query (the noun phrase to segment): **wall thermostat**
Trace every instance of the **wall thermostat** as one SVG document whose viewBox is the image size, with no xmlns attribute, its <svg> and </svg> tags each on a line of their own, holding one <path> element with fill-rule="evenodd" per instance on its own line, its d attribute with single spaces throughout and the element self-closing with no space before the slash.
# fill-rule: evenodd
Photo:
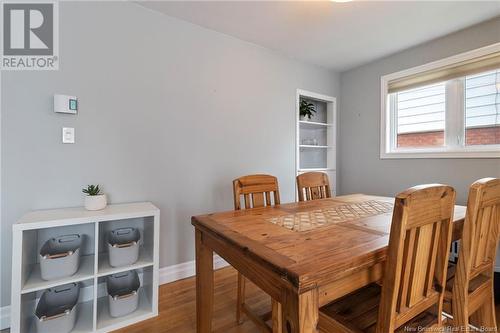
<svg viewBox="0 0 500 333">
<path fill-rule="evenodd" d="M 76 96 L 61 95 L 57 94 L 55 95 L 54 96 L 54 112 L 59 113 L 64 113 L 75 114 L 77 113 L 78 105 L 78 101 Z"/>
</svg>

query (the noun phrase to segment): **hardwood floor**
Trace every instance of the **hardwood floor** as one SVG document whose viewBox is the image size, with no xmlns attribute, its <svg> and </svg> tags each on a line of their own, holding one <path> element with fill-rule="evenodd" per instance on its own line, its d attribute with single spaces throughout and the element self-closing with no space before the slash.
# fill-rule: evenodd
<svg viewBox="0 0 500 333">
<path fill-rule="evenodd" d="M 127 333 L 196 333 L 195 294 L 195 278 L 190 278 L 160 286 L 160 296 L 159 315 L 160 316 L 114 332 Z M 237 281 L 237 275 L 235 270 L 230 267 L 215 271 L 215 292 L 213 332 L 224 333 L 256 333 L 260 332 L 248 318 L 242 325 L 236 325 L 235 312 Z M 249 305 L 253 306 L 259 314 L 270 310 L 270 298 L 252 284 L 247 283 L 247 300 Z M 500 319 L 500 306 L 496 307 L 496 316 Z M 8 333 L 10 330 L 2 330 L 0 333 Z"/>
<path fill-rule="evenodd" d="M 195 278 L 190 278 L 160 286 L 159 299 L 159 316 L 157 317 L 117 331 L 121 333 L 190 333 L 196 332 L 195 294 L 196 296 Z M 237 325 L 235 317 L 236 309 L 237 274 L 235 270 L 229 267 L 216 271 L 214 289 L 215 290 L 213 332 L 226 333 L 260 333 L 257 327 L 248 319 L 241 325 Z M 271 305 L 270 298 L 251 283 L 247 283 L 247 296 L 246 301 L 258 314 L 262 314 L 270 310 Z"/>
</svg>

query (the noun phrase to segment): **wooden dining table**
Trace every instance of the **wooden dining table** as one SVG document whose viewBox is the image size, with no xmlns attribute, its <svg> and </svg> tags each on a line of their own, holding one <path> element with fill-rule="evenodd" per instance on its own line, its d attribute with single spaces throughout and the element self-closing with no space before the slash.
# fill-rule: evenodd
<svg viewBox="0 0 500 333">
<path fill-rule="evenodd" d="M 370 283 L 380 281 L 383 275 L 392 217 L 394 198 L 357 194 L 318 200 L 285 204 L 275 206 L 194 216 L 191 221 L 195 228 L 196 242 L 197 333 L 211 333 L 212 322 L 214 278 L 213 273 L 213 252 L 217 253 L 236 269 L 281 305 L 276 311 L 281 311 L 282 322 L 276 331 L 287 333 L 316 333 L 320 307 Z M 466 209 L 462 206 L 454 206 L 453 240 L 460 239 Z"/>
</svg>

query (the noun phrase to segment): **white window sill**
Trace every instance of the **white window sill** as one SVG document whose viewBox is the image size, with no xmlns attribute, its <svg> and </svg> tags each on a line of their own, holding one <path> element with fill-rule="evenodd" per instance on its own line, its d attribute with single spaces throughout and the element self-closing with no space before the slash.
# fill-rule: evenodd
<svg viewBox="0 0 500 333">
<path fill-rule="evenodd" d="M 493 148 L 486 149 L 482 147 L 467 148 L 458 150 L 442 149 L 410 149 L 404 150 L 400 149 L 392 151 L 380 152 L 380 159 L 418 159 L 423 158 L 427 159 L 434 158 L 453 158 L 457 159 L 468 158 L 500 158 L 500 148 Z"/>
</svg>

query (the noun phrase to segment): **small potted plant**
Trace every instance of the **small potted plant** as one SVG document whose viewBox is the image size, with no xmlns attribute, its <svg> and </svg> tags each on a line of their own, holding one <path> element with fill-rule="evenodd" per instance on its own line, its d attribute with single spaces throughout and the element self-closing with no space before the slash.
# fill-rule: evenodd
<svg viewBox="0 0 500 333">
<path fill-rule="evenodd" d="M 300 119 L 304 121 L 310 120 L 314 115 L 316 112 L 314 104 L 309 102 L 306 100 L 301 100 L 300 102 L 300 106 L 299 111 Z"/>
<path fill-rule="evenodd" d="M 100 210 L 105 208 L 107 204 L 107 200 L 106 195 L 101 193 L 101 188 L 100 190 L 99 185 L 88 185 L 87 188 L 82 189 L 83 194 L 84 193 L 88 195 L 85 198 L 85 207 L 86 209 L 91 211 Z"/>
</svg>

